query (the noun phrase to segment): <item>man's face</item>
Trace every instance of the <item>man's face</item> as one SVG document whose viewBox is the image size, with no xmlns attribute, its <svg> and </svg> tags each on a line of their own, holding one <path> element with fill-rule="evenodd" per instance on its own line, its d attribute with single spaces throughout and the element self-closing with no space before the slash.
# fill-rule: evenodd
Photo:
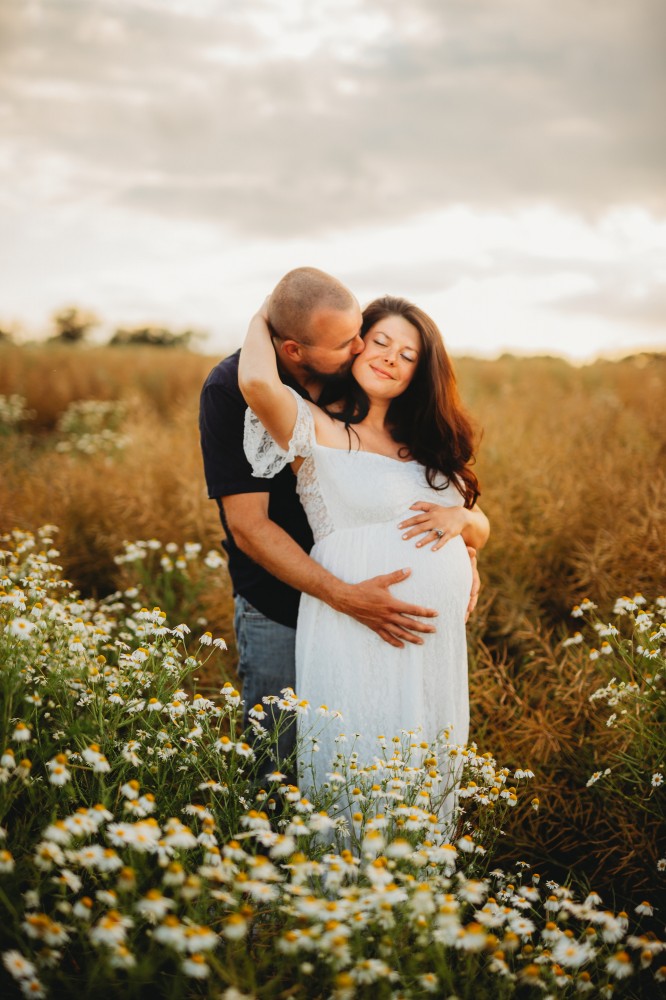
<svg viewBox="0 0 666 1000">
<path fill-rule="evenodd" d="M 303 369 L 311 375 L 323 380 L 341 376 L 349 371 L 354 359 L 364 348 L 364 343 L 360 335 L 362 316 L 358 304 L 348 310 L 318 309 L 312 314 L 310 325 L 311 345 L 301 345 L 301 362 Z"/>
</svg>

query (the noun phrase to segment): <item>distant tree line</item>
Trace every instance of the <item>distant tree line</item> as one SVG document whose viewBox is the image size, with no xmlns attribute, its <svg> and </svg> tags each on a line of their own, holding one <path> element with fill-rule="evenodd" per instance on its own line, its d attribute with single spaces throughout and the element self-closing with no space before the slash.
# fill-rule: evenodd
<svg viewBox="0 0 666 1000">
<path fill-rule="evenodd" d="M 189 329 L 177 332 L 161 326 L 142 325 L 134 327 L 117 328 L 107 343 L 112 346 L 188 347 L 192 341 L 203 336 L 200 332 Z M 73 345 L 84 344 L 92 330 L 99 325 L 100 320 L 94 313 L 75 307 L 65 307 L 54 313 L 52 317 L 53 333 L 46 339 L 46 343 Z M 12 330 L 0 328 L 0 343 L 13 343 L 15 338 Z"/>
</svg>

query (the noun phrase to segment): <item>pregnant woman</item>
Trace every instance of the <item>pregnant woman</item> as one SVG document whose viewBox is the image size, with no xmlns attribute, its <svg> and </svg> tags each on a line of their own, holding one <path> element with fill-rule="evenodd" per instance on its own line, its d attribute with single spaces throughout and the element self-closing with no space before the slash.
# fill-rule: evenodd
<svg viewBox="0 0 666 1000">
<path fill-rule="evenodd" d="M 256 475 L 271 477 L 290 462 L 315 541 L 311 556 L 338 577 L 351 583 L 391 571 L 405 562 L 404 538 L 417 539 L 409 578 L 400 584 L 400 597 L 438 610 L 437 631 L 420 642 L 395 649 L 356 621 L 305 593 L 300 602 L 296 642 L 297 694 L 315 709 L 324 704 L 343 717 L 328 720 L 317 740 L 321 751 L 313 756 L 314 784 L 321 787 L 331 769 L 341 731 L 354 746 L 361 763 L 370 763 L 378 750 L 377 737 L 391 738 L 405 729 L 422 729 L 417 739 L 431 742 L 447 728 L 455 744 L 467 741 L 469 716 L 465 616 L 473 577 L 466 545 L 482 548 L 490 532 L 487 518 L 477 506 L 478 482 L 469 464 L 473 461 L 472 431 L 460 403 L 451 363 L 436 325 L 423 311 L 403 299 L 386 297 L 373 302 L 363 313 L 364 346 L 336 399 L 324 408 L 304 399 L 280 380 L 265 308 L 252 319 L 241 355 L 238 384 L 250 408 L 246 415 L 245 448 Z"/>
</svg>

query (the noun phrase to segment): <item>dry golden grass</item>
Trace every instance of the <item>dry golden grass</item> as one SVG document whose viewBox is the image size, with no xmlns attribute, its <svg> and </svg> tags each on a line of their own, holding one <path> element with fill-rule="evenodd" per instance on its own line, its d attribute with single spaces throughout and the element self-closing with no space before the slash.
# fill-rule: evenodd
<svg viewBox="0 0 666 1000">
<path fill-rule="evenodd" d="M 491 519 L 492 536 L 481 558 L 482 600 L 470 626 L 472 733 L 501 760 L 534 769 L 542 804 L 540 816 L 518 816 L 510 836 L 533 859 L 581 862 L 597 884 L 616 876 L 639 885 L 655 852 L 655 832 L 616 801 L 605 811 L 585 786 L 603 735 L 587 697 L 599 683 L 599 672 L 588 662 L 574 667 L 553 651 L 570 626 L 569 609 L 587 594 L 605 608 L 623 593 L 640 590 L 653 597 L 663 590 L 663 540 L 666 535 L 666 425 L 663 420 L 666 356 L 651 356 L 576 369 L 554 358 L 457 361 L 462 395 L 484 433 L 477 467 L 483 490 L 481 504 Z M 156 537 L 165 542 L 200 541 L 207 549 L 219 544 L 220 526 L 215 505 L 207 499 L 198 444 L 197 409 L 200 386 L 215 360 L 184 352 L 149 349 L 0 348 L 0 394 L 20 393 L 36 414 L 23 433 L 0 437 L 0 531 L 16 526 L 33 529 L 48 521 L 60 525 L 59 546 L 68 576 L 86 593 L 114 590 L 121 578 L 113 559 L 125 540 Z M 124 431 L 131 435 L 131 445 L 115 457 L 62 455 L 54 449 L 56 421 L 72 400 L 124 399 L 129 407 Z M 228 579 L 221 572 L 219 586 L 207 594 L 201 610 L 218 633 L 231 637 L 231 600 Z"/>
<path fill-rule="evenodd" d="M 0 394 L 17 393 L 27 399 L 27 407 L 35 412 L 32 429 L 51 430 L 71 402 L 83 399 L 111 400 L 140 398 L 149 404 L 153 421 L 171 422 L 184 407 L 195 405 L 199 389 L 214 360 L 204 356 L 180 350 L 163 350 L 147 347 L 128 348 L 88 347 L 76 348 L 51 344 L 21 348 L 9 345 L 0 345 Z"/>
<path fill-rule="evenodd" d="M 472 730 L 483 744 L 497 749 L 499 758 L 516 766 L 528 766 L 536 773 L 536 788 L 540 801 L 538 818 L 525 807 L 513 819 L 507 849 L 551 870 L 555 863 L 562 878 L 567 869 L 574 868 L 607 898 L 610 891 L 647 899 L 653 892 L 657 860 L 663 854 L 664 820 L 637 815 L 635 793 L 628 793 L 626 798 L 608 792 L 602 787 L 586 788 L 589 775 L 611 762 L 612 754 L 623 749 L 626 736 L 605 726 L 606 712 L 589 702 L 589 696 L 607 679 L 597 661 L 590 661 L 586 653 L 558 652 L 552 635 L 537 625 L 524 627 L 515 638 L 522 647 L 522 657 L 509 659 L 505 652 L 479 644 L 471 681 Z"/>
<path fill-rule="evenodd" d="M 504 759 L 536 771 L 541 805 L 538 821 L 523 815 L 513 825 L 512 840 L 529 858 L 581 864 L 600 888 L 612 883 L 646 891 L 658 856 L 655 824 L 637 822 L 630 803 L 617 800 L 600 805 L 599 794 L 585 788 L 585 781 L 611 749 L 611 737 L 587 697 L 600 683 L 601 670 L 587 662 L 572 670 L 571 659 L 554 654 L 555 641 L 571 630 L 570 607 L 587 595 L 608 610 L 619 595 L 640 590 L 653 598 L 664 591 L 663 540 L 666 534 L 666 429 L 663 419 L 666 358 L 659 356 L 574 369 L 555 359 L 501 359 L 497 364 L 466 360 L 457 366 L 471 408 L 485 429 L 478 469 L 484 491 L 480 502 L 492 521 L 492 537 L 480 560 L 484 586 L 480 609 L 472 623 L 472 729 Z"/>
<path fill-rule="evenodd" d="M 58 540 L 62 561 L 69 578 L 85 593 L 101 595 L 117 588 L 121 572 L 113 561 L 125 541 L 154 537 L 166 542 L 199 541 L 208 548 L 218 548 L 222 532 L 215 506 L 207 499 L 199 447 L 197 420 L 199 388 L 212 365 L 211 359 L 178 351 L 178 355 L 153 349 L 73 349 L 44 347 L 40 349 L 9 349 L 0 356 L 0 392 L 7 395 L 13 392 L 23 395 L 35 416 L 27 428 L 36 432 L 0 438 L 0 461 L 4 472 L 0 481 L 0 531 L 13 526 L 34 529 L 41 523 L 56 523 L 60 529 Z M 90 455 L 57 453 L 53 428 L 71 401 L 90 399 L 122 399 L 129 405 L 124 431 L 130 438 L 130 445 L 112 457 L 101 453 Z M 207 594 L 202 611 L 224 635 L 232 632 L 230 585 L 226 575 L 221 575 L 219 587 Z"/>
<path fill-rule="evenodd" d="M 543 612 L 549 621 L 558 621 L 574 601 L 592 591 L 601 602 L 611 600 L 628 587 L 651 589 L 664 584 L 659 552 L 666 517 L 665 490 L 666 427 L 663 420 L 666 360 L 658 356 L 641 368 L 632 360 L 614 364 L 602 362 L 579 370 L 553 359 L 503 359 L 496 363 L 467 362 L 460 366 L 463 385 L 470 384 L 471 407 L 485 430 L 478 470 L 484 489 L 481 501 L 492 522 L 492 536 L 484 562 L 484 578 L 500 607 L 496 625 L 508 635 L 515 633 L 524 613 Z"/>
</svg>

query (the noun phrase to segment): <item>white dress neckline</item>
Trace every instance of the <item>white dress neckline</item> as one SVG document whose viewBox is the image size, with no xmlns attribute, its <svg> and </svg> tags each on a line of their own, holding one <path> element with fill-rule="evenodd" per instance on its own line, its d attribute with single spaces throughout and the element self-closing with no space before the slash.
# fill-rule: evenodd
<svg viewBox="0 0 666 1000">
<path fill-rule="evenodd" d="M 313 443 L 313 447 L 321 448 L 331 451 L 338 451 L 344 454 L 355 454 L 373 456 L 395 462 L 400 465 L 409 465 L 415 463 L 417 459 L 411 459 L 405 460 L 394 458 L 390 456 L 361 448 L 355 449 L 347 449 L 323 444 L 315 439 Z"/>
</svg>

